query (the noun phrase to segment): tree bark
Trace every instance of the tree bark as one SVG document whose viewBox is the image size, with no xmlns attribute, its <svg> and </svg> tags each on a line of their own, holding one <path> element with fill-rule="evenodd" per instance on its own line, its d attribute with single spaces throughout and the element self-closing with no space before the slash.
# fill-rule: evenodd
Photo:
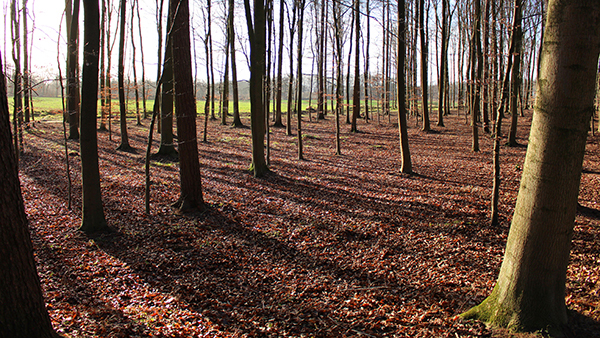
<svg viewBox="0 0 600 338">
<path fill-rule="evenodd" d="M 284 4 L 284 0 L 280 0 L 279 34 L 279 42 L 277 55 L 278 59 L 277 70 L 276 84 L 275 99 L 276 108 L 275 109 L 275 118 L 274 127 L 284 127 L 282 120 L 282 75 L 283 53 L 284 31 L 284 15 L 285 11 Z"/>
<path fill-rule="evenodd" d="M 505 257 L 501 266 L 497 283 L 490 296 L 480 304 L 463 314 L 463 318 L 476 318 L 497 325 L 520 331 L 544 330 L 554 335 L 559 335 L 567 323 L 567 312 L 565 304 L 565 283 L 578 196 L 582 165 L 590 119 L 594 110 L 595 83 L 600 49 L 600 3 L 595 0 L 550 0 L 548 10 L 542 55 L 541 69 L 528 149 L 525 160 L 523 173 L 510 231 L 508 237 Z"/>
<path fill-rule="evenodd" d="M 430 123 L 428 107 L 428 71 L 427 62 L 428 46 L 426 37 L 425 28 L 426 23 L 424 19 L 425 5 L 425 0 L 420 0 L 419 11 L 419 30 L 420 34 L 421 54 L 421 83 L 422 113 L 423 123 L 422 130 L 426 132 L 430 130 Z"/>
<path fill-rule="evenodd" d="M 72 4 L 72 7 L 67 5 L 67 12 L 70 12 L 70 20 L 67 19 L 68 25 L 68 32 L 69 38 L 67 56 L 67 110 L 69 118 L 69 139 L 79 139 L 79 120 L 78 91 L 79 89 L 77 72 L 78 64 L 78 42 L 79 30 L 78 26 L 79 20 L 79 14 L 80 0 L 67 0 L 67 2 Z"/>
<path fill-rule="evenodd" d="M 355 52 L 354 75 L 353 102 L 353 109 L 351 125 L 351 132 L 358 132 L 357 124 L 357 120 L 359 116 L 360 112 L 360 63 L 359 65 L 360 57 L 360 50 L 359 46 L 360 36 L 360 0 L 355 0 L 355 6 L 354 10 L 355 14 L 355 34 L 356 32 L 355 41 Z"/>
<path fill-rule="evenodd" d="M 109 230 L 104 215 L 101 196 L 100 180 L 97 145 L 97 109 L 99 52 L 100 48 L 99 11 L 97 0 L 84 0 L 84 64 L 82 74 L 82 96 L 81 105 L 82 111 L 80 115 L 81 138 L 80 142 L 81 152 L 82 180 L 82 221 L 80 229 L 89 234 Z"/>
<path fill-rule="evenodd" d="M 514 59 L 512 68 L 511 81 L 510 109 L 511 117 L 511 123 L 508 138 L 508 146 L 517 146 L 516 136 L 518 124 L 517 101 L 520 85 L 521 87 L 521 70 L 522 34 L 522 14 L 523 16 L 522 2 L 518 0 L 514 2 L 518 10 L 515 11 L 515 25 L 513 29 L 515 30 L 515 42 L 513 54 Z"/>
<path fill-rule="evenodd" d="M 192 75 L 192 66 L 189 19 L 189 0 L 170 0 L 170 10 L 173 14 L 173 27 L 170 31 L 173 51 L 175 102 L 175 110 L 177 118 L 178 146 L 180 157 L 180 197 L 173 205 L 180 212 L 186 212 L 194 210 L 203 210 L 205 206 L 202 191 L 200 168 L 198 153 L 196 122 L 196 103 Z"/>
<path fill-rule="evenodd" d="M 32 245 L 28 229 L 18 175 L 18 167 L 12 143 L 9 119 L 9 111 L 6 90 L 5 77 L 0 56 L 0 177 L 3 182 L 0 186 L 0 225 L 0 267 L 0 331 L 2 336 L 18 338 L 41 337 L 58 337 L 52 327 L 44 302 L 41 288 L 35 265 Z"/>
<path fill-rule="evenodd" d="M 398 117 L 399 133 L 401 156 L 402 161 L 401 168 L 402 173 L 412 174 L 412 165 L 408 140 L 407 124 L 406 95 L 406 82 L 405 61 L 406 53 L 405 32 L 406 28 L 405 13 L 405 0 L 399 0 L 398 5 L 398 31 L 397 52 L 398 58 L 397 71 L 398 87 L 397 85 L 398 95 Z"/>
<path fill-rule="evenodd" d="M 120 3 L 121 8 L 120 11 L 120 32 L 119 45 L 118 68 L 118 90 L 120 110 L 120 122 L 121 142 L 117 149 L 124 151 L 130 151 L 132 148 L 129 143 L 126 118 L 127 116 L 127 112 L 124 81 L 124 59 L 126 19 L 126 0 L 121 0 Z"/>
<path fill-rule="evenodd" d="M 235 42 L 234 19 L 234 0 L 229 0 L 229 18 L 228 22 L 229 42 L 231 61 L 232 82 L 233 102 L 233 126 L 238 128 L 244 126 L 240 118 L 239 103 L 239 99 L 237 77 L 236 56 L 235 58 L 236 51 Z"/>
<path fill-rule="evenodd" d="M 264 80 L 266 64 L 265 65 L 266 47 L 266 17 L 264 1 L 260 0 L 254 0 L 253 14 L 251 10 L 249 0 L 244 0 L 245 10 L 251 49 L 250 54 L 250 84 L 251 118 L 252 152 L 252 160 L 251 169 L 256 177 L 262 177 L 268 172 L 268 168 L 265 158 L 265 148 L 264 144 L 266 119 L 265 114 L 263 92 Z"/>
<path fill-rule="evenodd" d="M 303 35 L 303 27 L 305 7 L 305 0 L 298 0 L 299 6 L 298 36 L 297 59 L 298 64 L 297 69 L 297 77 L 298 81 L 296 109 L 297 115 L 297 129 L 298 151 L 298 160 L 304 160 L 303 151 L 302 126 L 302 101 L 303 97 L 302 92 L 303 87 L 302 82 L 302 57 Z"/>
</svg>

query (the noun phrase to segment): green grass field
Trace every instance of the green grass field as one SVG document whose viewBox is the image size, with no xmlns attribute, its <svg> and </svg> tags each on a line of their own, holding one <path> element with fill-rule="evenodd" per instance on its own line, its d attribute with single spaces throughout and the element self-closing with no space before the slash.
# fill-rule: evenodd
<svg viewBox="0 0 600 338">
<path fill-rule="evenodd" d="M 36 119 L 61 119 L 62 104 L 60 98 L 48 97 L 34 97 L 33 102 Z M 239 108 L 242 115 L 250 113 L 250 100 L 239 101 Z M 128 103 L 128 116 L 135 117 L 135 101 L 131 100 Z M 205 101 L 200 99 L 197 103 L 197 110 L 199 114 L 204 114 Z M 119 109 L 119 105 L 118 100 L 112 100 L 112 111 L 114 115 Z M 154 104 L 154 100 L 146 100 L 146 109 L 151 112 Z M 282 110 L 287 113 L 287 101 L 282 101 Z M 308 100 L 303 100 L 303 109 L 308 108 Z M 233 112 L 233 102 L 229 101 L 229 112 Z M 219 106 L 219 100 L 215 100 L 215 108 L 217 113 Z M 140 111 L 143 111 L 143 105 L 141 100 L 140 103 Z M 12 112 L 12 100 L 9 100 L 11 110 Z M 313 98 L 312 102 L 313 106 L 317 103 Z M 272 104 L 272 110 L 274 110 L 274 104 Z M 100 106 L 100 101 L 98 101 L 98 106 Z"/>
</svg>

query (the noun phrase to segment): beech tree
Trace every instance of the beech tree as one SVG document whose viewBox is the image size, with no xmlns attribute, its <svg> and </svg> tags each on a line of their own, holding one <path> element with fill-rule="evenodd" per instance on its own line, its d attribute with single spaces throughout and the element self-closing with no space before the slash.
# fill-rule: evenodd
<svg viewBox="0 0 600 338">
<path fill-rule="evenodd" d="M 69 139 L 79 139 L 79 101 L 78 66 L 78 58 L 79 14 L 80 0 L 66 0 L 66 4 L 68 41 L 67 64 L 67 97 L 66 101 L 69 124 Z"/>
<path fill-rule="evenodd" d="M 205 208 L 202 192 L 200 168 L 198 154 L 198 149 L 196 125 L 196 100 L 194 94 L 190 37 L 189 10 L 189 0 L 170 0 L 170 10 L 173 14 L 173 26 L 170 30 L 173 52 L 173 56 L 175 91 L 175 108 L 177 120 L 178 142 L 178 147 L 180 159 L 180 198 L 172 205 L 181 212 Z"/>
<path fill-rule="evenodd" d="M 13 147 L 9 119 L 9 112 L 3 63 L 0 55 L 0 177 L 2 181 L 0 185 L 0 195 L 2 199 L 0 206 L 0 271 L 0 335 L 4 337 L 24 338 L 35 337 L 59 337 L 54 331 L 44 303 L 41 287 L 37 273 L 33 253 L 33 249 L 28 229 L 17 169 L 17 161 Z"/>
<path fill-rule="evenodd" d="M 397 16 L 398 20 L 398 34 L 397 53 L 398 57 L 397 68 L 397 74 L 398 84 L 397 88 L 398 92 L 398 122 L 400 142 L 401 158 L 402 156 L 401 172 L 409 174 L 412 173 L 412 166 L 408 140 L 407 124 L 406 95 L 406 77 L 405 66 L 406 50 L 405 33 L 406 27 L 405 16 L 405 0 L 399 0 L 398 5 L 398 12 Z"/>
<path fill-rule="evenodd" d="M 84 60 L 82 72 L 82 93 L 80 121 L 81 135 L 80 145 L 81 151 L 82 181 L 82 217 L 81 230 L 87 233 L 99 232 L 108 230 L 104 214 L 101 197 L 100 178 L 98 162 L 97 137 L 97 105 L 99 70 L 100 36 L 99 6 L 97 0 L 84 0 Z"/>
<path fill-rule="evenodd" d="M 501 266 L 497 282 L 490 296 L 477 306 L 461 315 L 465 318 L 475 318 L 497 325 L 520 331 L 544 330 L 559 336 L 567 323 L 567 311 L 565 303 L 565 283 L 585 149 L 590 119 L 594 111 L 595 84 L 600 50 L 600 3 L 596 0 L 549 0 L 536 100 L 527 152 L 520 186 L 503 262 Z"/>
<path fill-rule="evenodd" d="M 265 137 L 266 123 L 263 94 L 263 82 L 265 74 L 266 64 L 266 17 L 264 0 L 254 0 L 253 5 L 253 12 L 250 6 L 250 0 L 244 0 L 244 4 L 251 50 L 250 51 L 250 90 L 251 112 L 252 157 L 251 171 L 253 171 L 255 177 L 259 177 L 263 176 L 268 172 L 268 168 L 265 157 L 265 147 L 264 143 Z"/>
<path fill-rule="evenodd" d="M 121 142 L 117 149 L 124 151 L 130 151 L 132 148 L 129 143 L 126 118 L 127 110 L 125 99 L 124 76 L 125 31 L 126 27 L 126 0 L 120 0 L 120 30 L 119 45 L 118 68 L 118 90 L 120 110 L 120 120 Z"/>
</svg>

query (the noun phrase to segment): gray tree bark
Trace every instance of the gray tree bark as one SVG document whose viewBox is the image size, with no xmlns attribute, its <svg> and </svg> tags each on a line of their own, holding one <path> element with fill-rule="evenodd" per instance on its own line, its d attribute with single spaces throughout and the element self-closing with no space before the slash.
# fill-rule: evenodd
<svg viewBox="0 0 600 338">
<path fill-rule="evenodd" d="M 600 3 L 596 0 L 551 0 L 549 4 L 542 53 L 541 69 L 529 143 L 521 183 L 506 247 L 506 251 L 497 282 L 490 296 L 480 304 L 463 314 L 463 318 L 475 318 L 497 325 L 520 331 L 546 330 L 555 335 L 559 335 L 567 323 L 567 313 L 565 303 L 565 282 L 578 196 L 582 165 L 590 119 L 594 111 L 595 84 L 600 46 Z"/>
</svg>

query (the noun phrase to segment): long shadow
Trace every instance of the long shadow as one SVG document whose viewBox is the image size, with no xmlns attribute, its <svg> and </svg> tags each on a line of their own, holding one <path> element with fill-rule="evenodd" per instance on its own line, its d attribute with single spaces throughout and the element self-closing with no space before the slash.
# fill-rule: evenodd
<svg viewBox="0 0 600 338">
<path fill-rule="evenodd" d="M 348 300 L 357 294 L 377 290 L 382 302 L 393 302 L 401 297 L 406 298 L 432 293 L 424 287 L 415 286 L 409 281 L 388 278 L 350 265 L 342 266 L 330 259 L 302 251 L 280 240 L 240 224 L 225 213 L 213 208 L 206 213 L 186 218 L 196 224 L 194 229 L 171 231 L 166 237 L 155 237 L 151 231 L 95 239 L 100 248 L 109 254 L 126 262 L 146 281 L 162 291 L 173 295 L 227 330 L 255 336 L 265 334 L 258 329 L 257 324 L 280 323 L 280 331 L 290 335 L 341 336 L 353 330 L 378 335 L 386 333 L 385 328 L 379 331 L 366 328 L 341 315 L 331 306 L 315 307 L 321 296 L 334 291 Z M 433 298 L 440 298 L 444 289 L 440 286 Z M 208 237 L 205 242 L 194 236 L 203 234 Z M 247 316 L 254 316 L 254 322 L 246 321 Z"/>
</svg>

